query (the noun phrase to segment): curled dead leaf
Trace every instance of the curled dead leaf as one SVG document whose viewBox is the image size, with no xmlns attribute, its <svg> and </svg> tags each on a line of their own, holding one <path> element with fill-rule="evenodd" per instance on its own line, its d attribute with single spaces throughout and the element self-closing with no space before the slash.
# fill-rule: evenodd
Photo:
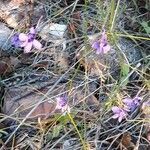
<svg viewBox="0 0 150 150">
<path fill-rule="evenodd" d="M 123 145 L 126 149 L 131 150 L 133 150 L 135 146 L 136 145 L 132 142 L 132 138 L 129 132 L 127 132 L 123 134 L 121 141 L 121 147 Z"/>
</svg>

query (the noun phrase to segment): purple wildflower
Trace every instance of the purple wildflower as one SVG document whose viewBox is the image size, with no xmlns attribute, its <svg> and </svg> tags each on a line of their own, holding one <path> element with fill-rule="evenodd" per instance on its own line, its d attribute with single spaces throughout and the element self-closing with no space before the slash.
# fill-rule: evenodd
<svg viewBox="0 0 150 150">
<path fill-rule="evenodd" d="M 62 111 L 62 113 L 65 113 L 66 111 L 70 113 L 70 107 L 68 106 L 67 97 L 68 96 L 61 96 L 56 98 L 57 102 L 55 109 L 58 109 Z"/>
<path fill-rule="evenodd" d="M 20 34 L 16 33 L 12 36 L 11 41 L 12 45 L 13 45 L 18 48 L 19 46 L 20 48 L 20 44 L 19 35 Z"/>
<path fill-rule="evenodd" d="M 116 119 L 117 117 L 119 122 L 120 122 L 124 119 L 126 118 L 127 114 L 127 112 L 123 109 L 116 106 L 112 107 L 112 110 L 114 114 L 112 117 L 112 118 Z"/>
<path fill-rule="evenodd" d="M 11 40 L 13 45 L 16 47 L 24 47 L 24 53 L 30 53 L 32 48 L 33 47 L 39 50 L 42 48 L 42 44 L 37 40 L 35 39 L 36 37 L 36 32 L 34 28 L 35 27 L 31 27 L 29 32 L 28 34 L 22 33 L 18 34 L 18 33 L 13 36 Z"/>
<path fill-rule="evenodd" d="M 105 29 L 102 33 L 102 35 L 100 39 L 100 40 L 95 41 L 92 45 L 92 48 L 95 49 L 97 54 L 103 54 L 107 53 L 110 49 L 110 45 L 109 45 L 107 40 L 107 36 L 105 32 Z"/>
<path fill-rule="evenodd" d="M 141 99 L 140 97 L 136 97 L 132 99 L 130 98 L 125 98 L 123 101 L 125 105 L 125 107 L 127 110 L 132 112 L 140 105 Z"/>
</svg>

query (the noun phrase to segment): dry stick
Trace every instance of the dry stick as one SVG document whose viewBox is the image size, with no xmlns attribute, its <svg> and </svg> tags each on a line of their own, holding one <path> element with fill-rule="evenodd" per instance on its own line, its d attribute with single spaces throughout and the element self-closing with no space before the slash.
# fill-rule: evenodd
<svg viewBox="0 0 150 150">
<path fill-rule="evenodd" d="M 54 18 L 55 18 L 61 14 L 66 10 L 73 6 L 75 2 L 73 3 L 59 12 L 57 12 L 59 13 L 55 15 L 50 19 L 49 19 L 46 21 L 40 26 L 41 28 L 45 26 L 43 25 L 46 25 L 48 22 L 49 24 L 49 21 L 53 19 Z"/>
<path fill-rule="evenodd" d="M 140 141 L 142 133 L 142 130 L 144 125 L 142 124 L 139 135 L 138 139 L 136 143 L 136 147 L 135 145 L 134 150 L 138 150 L 140 145 Z"/>
<path fill-rule="evenodd" d="M 76 0 L 74 3 L 73 10 L 72 8 L 71 15 L 73 13 L 79 0 Z"/>
<path fill-rule="evenodd" d="M 120 2 L 120 0 L 118 0 L 117 4 L 114 15 L 112 22 L 111 29 L 110 27 L 110 32 L 114 31 L 113 30 L 116 17 L 119 6 Z"/>
</svg>

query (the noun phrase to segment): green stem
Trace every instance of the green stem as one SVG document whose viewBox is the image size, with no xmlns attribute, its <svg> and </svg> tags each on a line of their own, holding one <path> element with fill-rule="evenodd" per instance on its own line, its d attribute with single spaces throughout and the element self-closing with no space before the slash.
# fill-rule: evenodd
<svg viewBox="0 0 150 150">
<path fill-rule="evenodd" d="M 70 120 L 74 127 L 80 139 L 83 146 L 84 150 L 87 150 L 87 146 L 82 137 L 79 131 L 75 122 L 70 114 L 71 113 L 67 113 L 70 119 Z"/>
</svg>

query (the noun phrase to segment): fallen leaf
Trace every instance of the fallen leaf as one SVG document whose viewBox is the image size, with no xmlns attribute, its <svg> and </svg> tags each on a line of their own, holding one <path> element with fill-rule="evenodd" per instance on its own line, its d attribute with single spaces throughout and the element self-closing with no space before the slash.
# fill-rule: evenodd
<svg viewBox="0 0 150 150">
<path fill-rule="evenodd" d="M 36 25 L 40 18 L 41 18 L 42 22 L 46 17 L 46 14 L 44 6 L 39 4 L 40 5 L 36 5 L 33 9 L 33 3 L 30 3 L 30 0 L 12 0 L 10 3 L 6 2 L 0 1 L 0 18 L 6 22 L 7 22 L 8 26 L 12 27 L 13 28 L 18 28 L 25 29 L 30 26 Z"/>
<path fill-rule="evenodd" d="M 100 59 L 101 57 L 94 52 L 90 51 L 86 51 L 86 49 L 87 48 L 83 47 L 82 48 L 78 53 L 76 56 L 79 61 L 80 59 L 80 64 L 83 66 L 90 76 L 99 76 L 104 77 L 103 74 L 107 67 L 105 64 L 105 61 L 103 56 L 102 59 Z"/>
<path fill-rule="evenodd" d="M 31 88 L 26 86 L 21 86 L 23 87 L 15 88 L 16 89 L 11 88 L 5 92 L 4 99 L 3 113 L 8 114 L 6 115 L 11 115 L 14 117 L 18 117 L 21 119 L 23 119 L 32 109 L 43 97 L 43 95 L 49 90 L 46 88 L 42 89 L 42 91 L 36 92 L 35 91 L 33 92 Z M 33 120 L 33 121 L 37 120 L 37 118 L 45 119 L 49 117 L 50 113 L 54 110 L 55 106 L 55 103 L 51 102 L 51 103 L 47 101 L 41 102 L 38 106 L 27 119 Z M 24 93 L 26 92 L 29 92 L 29 94 Z M 20 98 L 17 100 L 15 99 Z M 31 90 L 31 94 L 30 92 Z"/>
<path fill-rule="evenodd" d="M 135 145 L 132 141 L 132 140 L 131 136 L 129 132 L 127 132 L 123 134 L 123 136 L 121 140 L 121 144 L 126 148 L 129 150 L 129 149 L 132 150 L 134 149 Z"/>
<path fill-rule="evenodd" d="M 147 101 L 143 103 L 141 108 L 142 110 L 142 112 L 145 116 L 145 118 L 150 118 L 150 100 Z"/>
</svg>

